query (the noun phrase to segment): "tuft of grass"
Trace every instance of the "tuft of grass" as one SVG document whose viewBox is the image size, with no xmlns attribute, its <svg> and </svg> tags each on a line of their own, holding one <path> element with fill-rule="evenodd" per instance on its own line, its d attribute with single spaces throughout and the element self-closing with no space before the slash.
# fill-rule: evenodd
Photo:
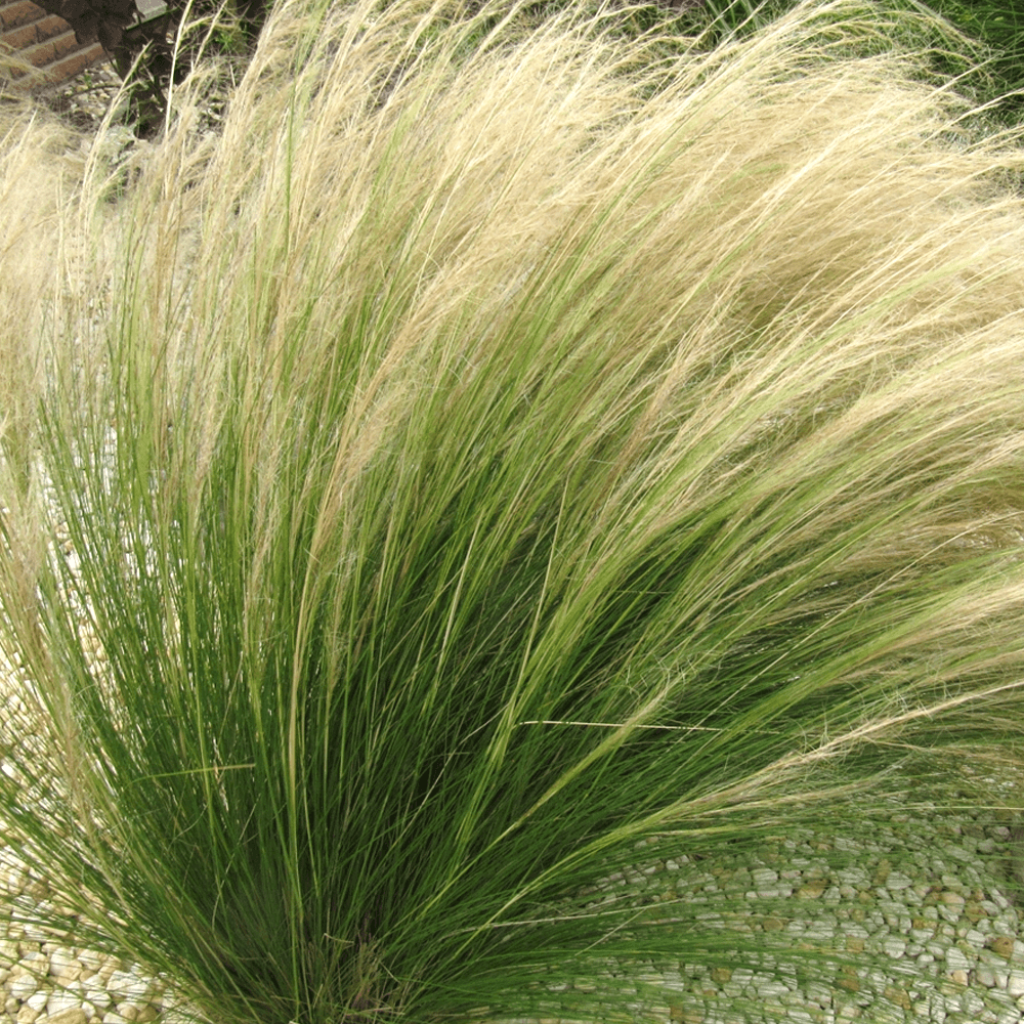
<svg viewBox="0 0 1024 1024">
<path fill-rule="evenodd" d="M 920 0 L 886 0 L 874 6 L 877 13 L 901 11 L 934 13 L 939 20 L 914 21 L 914 34 L 925 28 L 926 38 L 918 37 L 918 45 L 933 47 L 932 71 L 957 81 L 958 89 L 970 91 L 990 126 L 1020 125 L 1023 106 L 1024 80 L 1021 61 L 1024 56 L 1024 15 L 1017 4 L 1003 0 L 932 0 L 927 5 Z M 796 6 L 796 0 L 702 0 L 696 7 L 684 6 L 680 12 L 683 21 L 697 19 L 713 39 L 723 34 L 754 31 Z"/>
<path fill-rule="evenodd" d="M 0 807 L 9 840 L 79 916 L 75 938 L 170 976 L 192 1008 L 217 1024 L 566 1018 L 603 1021 L 657 1018 L 660 995 L 630 965 L 762 952 L 763 936 L 708 932 L 694 903 L 662 902 L 611 880 L 656 849 L 707 854 L 830 815 L 853 798 L 866 814 L 895 786 L 919 787 L 960 759 L 1019 762 L 1024 651 L 1018 616 L 1024 592 L 1024 303 L 1020 294 L 1024 205 L 1006 186 L 1024 157 L 1017 138 L 972 136 L 964 100 L 920 79 L 926 57 L 874 44 L 925 15 L 876 16 L 845 0 L 803 5 L 748 37 L 668 55 L 659 30 L 625 38 L 627 11 L 567 11 L 535 24 L 525 4 L 320 5 L 288 0 L 275 11 L 218 136 L 201 132 L 200 101 L 182 86 L 164 138 L 115 168 L 94 148 L 79 174 L 54 174 L 31 230 L 0 249 L 0 288 L 28 244 L 52 246 L 38 316 L 8 321 L 0 569 L 3 644 L 20 689 L 4 714 Z M 53 167 L 39 118 L 4 134 L 3 188 L 18 186 L 21 159 Z M 0 239 L 12 237 L 24 207 L 0 203 Z M 59 910 L 21 907 L 48 928 L 67 930 Z"/>
<path fill-rule="evenodd" d="M 995 115 L 1005 123 L 1020 124 L 1024 115 L 1024 71 L 1021 66 L 1024 55 L 1024 15 L 1017 5 L 1000 0 L 984 0 L 978 3 L 966 4 L 956 0 L 936 0 L 935 8 L 962 29 L 982 42 L 988 48 L 988 63 L 989 99 L 993 104 Z"/>
</svg>

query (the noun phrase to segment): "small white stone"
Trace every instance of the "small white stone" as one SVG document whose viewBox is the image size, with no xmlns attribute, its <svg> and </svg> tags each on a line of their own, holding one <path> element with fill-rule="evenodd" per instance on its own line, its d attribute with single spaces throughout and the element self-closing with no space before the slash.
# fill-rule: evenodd
<svg viewBox="0 0 1024 1024">
<path fill-rule="evenodd" d="M 9 979 L 7 985 L 7 989 L 11 997 L 21 1002 L 27 1000 L 37 989 L 37 983 L 36 979 L 27 973 L 21 973 Z"/>
<path fill-rule="evenodd" d="M 964 953 L 957 947 L 951 946 L 946 950 L 945 959 L 948 970 L 964 970 L 969 969 L 970 965 L 968 960 Z"/>
<path fill-rule="evenodd" d="M 126 971 L 120 970 L 113 970 L 106 982 L 106 987 L 113 995 L 121 995 L 127 993 L 129 989 L 137 983 L 137 978 L 132 974 Z"/>
<path fill-rule="evenodd" d="M 795 1022 L 798 1024 L 814 1024 L 814 1019 L 810 1013 L 802 1010 L 793 1009 L 789 1009 L 787 1016 L 787 1020 Z"/>
<path fill-rule="evenodd" d="M 95 989 L 91 988 L 86 991 L 85 996 L 86 1001 L 92 1004 L 98 1012 L 104 1011 L 110 1007 L 112 1003 L 112 999 L 109 993 L 104 989 Z"/>
<path fill-rule="evenodd" d="M 967 989 L 960 997 L 961 1006 L 965 1012 L 972 1016 L 973 1019 L 977 1020 L 982 1012 L 986 1009 L 985 1004 L 981 997 L 974 991 Z"/>
<path fill-rule="evenodd" d="M 32 1009 L 40 1012 L 46 1008 L 48 997 L 48 993 L 41 991 L 37 991 L 26 1000 L 26 1004 Z"/>
<path fill-rule="evenodd" d="M 73 963 L 77 963 L 76 959 L 71 951 L 65 947 L 58 947 L 49 951 L 50 963 L 50 973 L 55 976 L 60 975 L 63 970 Z"/>
<path fill-rule="evenodd" d="M 48 1015 L 53 1016 L 68 1010 L 72 1010 L 81 1009 L 81 999 L 69 993 L 59 991 L 51 993 L 46 1001 L 45 1006 Z"/>
<path fill-rule="evenodd" d="M 889 874 L 885 884 L 887 889 L 892 890 L 901 890 L 908 889 L 913 885 L 913 880 L 905 874 L 894 871 Z"/>
<path fill-rule="evenodd" d="M 972 854 L 962 847 L 950 846 L 946 846 L 942 849 L 945 855 L 963 863 L 968 864 L 974 860 Z"/>
<path fill-rule="evenodd" d="M 1010 971 L 1007 981 L 1006 990 L 1011 996 L 1016 997 L 1024 996 L 1024 972 L 1015 969 Z"/>
<path fill-rule="evenodd" d="M 77 959 L 82 964 L 83 970 L 83 974 L 93 975 L 98 974 L 103 964 L 105 958 L 100 954 L 90 951 L 82 950 L 78 955 Z"/>
<path fill-rule="evenodd" d="M 837 873 L 839 880 L 845 884 L 855 886 L 868 887 L 870 883 L 870 877 L 864 869 L 859 867 L 850 867 L 848 868 L 840 869 Z"/>
</svg>

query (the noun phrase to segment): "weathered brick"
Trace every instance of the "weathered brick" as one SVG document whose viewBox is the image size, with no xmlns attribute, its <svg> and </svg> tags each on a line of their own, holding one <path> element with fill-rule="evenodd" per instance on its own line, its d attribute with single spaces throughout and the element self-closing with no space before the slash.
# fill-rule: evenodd
<svg viewBox="0 0 1024 1024">
<path fill-rule="evenodd" d="M 47 39 L 20 51 L 19 56 L 33 66 L 41 69 L 54 60 L 57 55 L 53 39 Z"/>
<path fill-rule="evenodd" d="M 38 23 L 30 22 L 5 31 L 0 39 L 5 46 L 15 51 L 21 51 L 39 42 Z"/>
<path fill-rule="evenodd" d="M 98 42 L 90 45 L 76 49 L 46 66 L 44 70 L 48 81 L 55 84 L 68 80 L 98 61 L 104 56 L 104 51 Z"/>
<path fill-rule="evenodd" d="M 54 47 L 52 61 L 58 60 L 82 48 L 75 36 L 74 31 L 69 28 L 65 22 L 60 23 L 65 26 L 65 31 L 51 37 L 52 42 Z"/>
<path fill-rule="evenodd" d="M 98 43 L 80 45 L 67 22 L 57 16 L 49 14 L 30 0 L 10 0 L 0 4 L 0 44 L 40 71 L 42 77 L 22 76 L 16 69 L 10 72 L 11 79 L 18 79 L 17 88 L 32 90 L 36 84 L 57 84 L 73 77 L 105 55 Z"/>
<path fill-rule="evenodd" d="M 0 37 L 6 42 L 6 33 L 10 30 L 41 19 L 45 16 L 45 12 L 30 0 L 14 0 L 0 6 Z"/>
</svg>

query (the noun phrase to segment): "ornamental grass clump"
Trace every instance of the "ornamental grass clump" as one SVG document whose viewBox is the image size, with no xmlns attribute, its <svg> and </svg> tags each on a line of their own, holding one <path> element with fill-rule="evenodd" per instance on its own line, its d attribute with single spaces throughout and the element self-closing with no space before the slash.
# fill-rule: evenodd
<svg viewBox="0 0 1024 1024">
<path fill-rule="evenodd" d="M 574 9 L 536 23 L 522 5 L 284 3 L 275 11 L 218 134 L 199 131 L 198 85 L 177 91 L 162 139 L 109 167 L 98 144 L 65 173 L 36 179 L 33 230 L 17 232 L 24 206 L 0 204 L 0 290 L 32 252 L 39 265 L 34 315 L 8 320 L 0 600 L 9 675 L 0 793 L 8 843 L 51 882 L 53 901 L 16 910 L 63 934 L 75 910 L 74 939 L 167 975 L 189 1005 L 217 1024 L 531 1019 L 644 1019 L 666 1001 L 645 965 L 755 955 L 766 936 L 712 932 L 693 904 L 612 881 L 648 857 L 736 850 L 760 833 L 824 821 L 850 801 L 865 815 L 894 787 L 916 793 L 951 762 L 1016 761 L 1024 712 L 1024 202 L 1008 188 L 1024 157 L 1015 137 L 972 137 L 954 89 L 927 79 L 926 59 L 893 47 L 909 18 L 839 0 L 803 6 L 752 36 L 706 51 L 651 33 L 631 42 L 618 28 L 627 11 Z M 43 121 L 11 117 L 2 167 L 32 154 L 52 170 Z"/>
</svg>

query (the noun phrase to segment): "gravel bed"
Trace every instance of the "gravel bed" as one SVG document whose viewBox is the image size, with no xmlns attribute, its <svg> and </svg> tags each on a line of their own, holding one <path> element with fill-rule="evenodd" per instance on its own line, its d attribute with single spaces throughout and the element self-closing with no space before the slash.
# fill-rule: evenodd
<svg viewBox="0 0 1024 1024">
<path fill-rule="evenodd" d="M 109 61 L 100 61 L 73 78 L 59 85 L 46 87 L 36 93 L 37 100 L 76 127 L 88 131 L 96 131 L 121 89 L 121 80 Z"/>
<path fill-rule="evenodd" d="M 707 930 L 762 935 L 764 953 L 752 963 L 727 955 L 719 963 L 650 965 L 649 976 L 665 987 L 665 1019 L 693 1024 L 753 1024 L 781 1019 L 819 1024 L 859 1020 L 869 1022 L 931 1021 L 935 1024 L 1016 1024 L 1024 1020 L 1024 890 L 1019 878 L 1022 839 L 1017 817 L 1007 812 L 944 813 L 927 807 L 911 812 L 895 808 L 891 816 L 766 839 L 755 854 L 693 862 L 684 857 L 647 867 L 649 887 L 706 907 L 698 916 Z M 800 973 L 786 958 L 786 947 L 844 954 L 840 963 L 823 956 L 819 964 Z M 729 1002 L 745 1001 L 747 1008 L 739 1018 Z"/>
</svg>

